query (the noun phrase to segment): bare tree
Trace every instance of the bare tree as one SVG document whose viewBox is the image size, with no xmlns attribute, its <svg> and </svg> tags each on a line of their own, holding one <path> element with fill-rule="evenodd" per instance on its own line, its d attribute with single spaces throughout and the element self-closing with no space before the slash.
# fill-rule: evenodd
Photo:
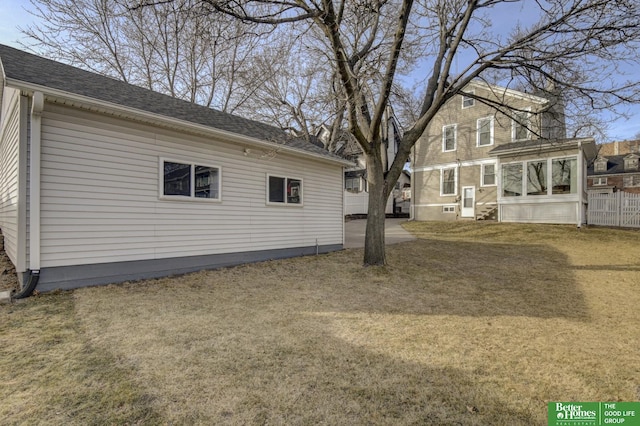
<svg viewBox="0 0 640 426">
<path fill-rule="evenodd" d="M 248 78 L 254 62 L 254 52 L 264 41 L 268 34 L 268 29 L 261 33 L 256 32 L 256 25 L 248 26 L 224 15 L 213 15 L 208 5 L 192 0 L 165 2 L 153 8 L 132 9 L 119 0 L 32 0 L 34 13 L 42 24 L 22 30 L 30 39 L 33 47 L 50 57 L 65 61 L 80 67 L 196 103 L 232 112 L 252 97 L 261 80 L 254 75 Z"/>
<path fill-rule="evenodd" d="M 233 1 L 201 0 L 214 10 L 247 23 L 271 26 L 284 25 L 297 36 L 311 29 L 324 37 L 331 68 L 339 83 L 336 93 L 345 100 L 345 116 L 349 130 L 360 146 L 367 160 L 370 197 L 364 259 L 366 265 L 385 264 L 384 235 L 384 214 L 386 202 L 413 146 L 442 105 L 457 94 L 464 93 L 465 87 L 474 79 L 495 80 L 508 87 L 524 85 L 544 94 L 551 87 L 562 93 L 568 116 L 588 104 L 589 110 L 609 110 L 621 103 L 639 101 L 638 81 L 621 81 L 618 77 L 618 67 L 627 63 L 637 64 L 640 20 L 640 3 L 627 0 L 553 0 L 528 2 L 530 9 L 527 13 L 538 15 L 534 23 L 525 25 L 513 19 L 501 19 L 494 27 L 491 17 L 525 2 L 506 0 L 239 0 Z M 422 74 L 418 90 L 422 94 L 420 104 L 399 145 L 397 157 L 388 171 L 384 170 L 380 136 L 385 109 L 398 92 L 395 88 L 402 85 L 401 74 L 417 64 L 414 74 Z M 507 108 L 494 100 L 486 99 L 497 108 Z"/>
</svg>

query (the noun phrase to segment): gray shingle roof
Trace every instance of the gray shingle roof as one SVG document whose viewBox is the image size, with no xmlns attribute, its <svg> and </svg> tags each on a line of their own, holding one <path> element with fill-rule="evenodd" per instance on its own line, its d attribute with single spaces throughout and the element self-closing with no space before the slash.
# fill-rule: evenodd
<svg viewBox="0 0 640 426">
<path fill-rule="evenodd" d="M 304 138 L 291 136 L 279 128 L 188 102 L 130 84 L 32 54 L 4 45 L 0 45 L 0 61 L 6 77 L 14 80 L 38 85 L 130 108 L 185 121 L 266 141 L 279 143 L 285 146 L 333 159 L 341 159 L 318 146 L 308 142 Z"/>
<path fill-rule="evenodd" d="M 603 157 L 607 159 L 607 171 L 599 171 L 597 173 L 594 169 L 594 162 L 590 163 L 587 169 L 587 176 L 593 176 L 628 173 L 639 173 L 639 170 L 625 170 L 624 165 L 624 159 L 628 154 L 622 155 L 607 155 Z"/>
</svg>

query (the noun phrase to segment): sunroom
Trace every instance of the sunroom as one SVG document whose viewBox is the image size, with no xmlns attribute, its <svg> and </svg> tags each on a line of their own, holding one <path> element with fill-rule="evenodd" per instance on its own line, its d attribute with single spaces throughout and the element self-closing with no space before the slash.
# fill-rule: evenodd
<svg viewBox="0 0 640 426">
<path fill-rule="evenodd" d="M 586 173 L 587 163 L 597 156 L 594 139 L 588 138 L 578 139 L 548 140 L 532 140 L 501 145 L 493 149 L 489 154 L 498 158 L 498 220 L 505 222 L 518 222 L 572 224 L 580 226 L 586 222 Z"/>
</svg>

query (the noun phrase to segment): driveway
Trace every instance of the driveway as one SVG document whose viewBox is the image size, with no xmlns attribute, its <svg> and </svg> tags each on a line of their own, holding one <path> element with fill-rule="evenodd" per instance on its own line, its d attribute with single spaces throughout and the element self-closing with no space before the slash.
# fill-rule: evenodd
<svg viewBox="0 0 640 426">
<path fill-rule="evenodd" d="M 366 219 L 359 219 L 355 220 L 352 220 L 345 223 L 345 241 L 344 248 L 359 248 L 364 247 L 364 243 L 366 226 Z M 386 245 L 415 240 L 413 235 L 406 231 L 401 227 L 401 223 L 406 222 L 408 219 L 403 219 L 387 218 L 385 224 L 385 241 Z"/>
</svg>

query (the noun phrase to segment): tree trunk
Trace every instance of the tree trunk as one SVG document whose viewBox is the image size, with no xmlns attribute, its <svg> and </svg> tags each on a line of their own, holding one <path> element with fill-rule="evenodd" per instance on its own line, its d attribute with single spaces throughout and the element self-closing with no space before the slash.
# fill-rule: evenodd
<svg viewBox="0 0 640 426">
<path fill-rule="evenodd" d="M 388 195 L 385 186 L 384 174 L 378 157 L 375 161 L 367 160 L 368 166 L 369 199 L 364 252 L 364 266 L 386 265 L 385 244 L 385 212 Z"/>
</svg>

